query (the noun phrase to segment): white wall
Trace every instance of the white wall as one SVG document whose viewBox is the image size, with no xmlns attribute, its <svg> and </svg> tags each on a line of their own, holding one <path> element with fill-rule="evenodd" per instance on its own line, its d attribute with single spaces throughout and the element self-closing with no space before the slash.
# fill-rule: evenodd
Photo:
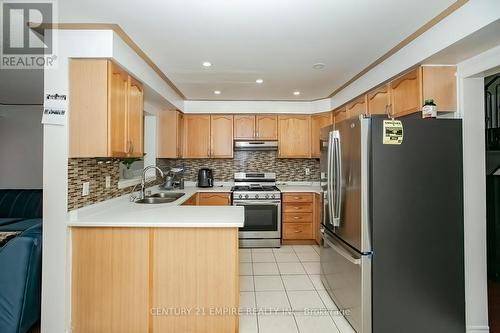
<svg viewBox="0 0 500 333">
<path fill-rule="evenodd" d="M 331 111 L 331 99 L 322 99 L 322 100 L 307 102 L 309 101 L 196 101 L 186 100 L 184 103 L 184 112 L 187 113 L 282 113 L 307 114 Z"/>
<path fill-rule="evenodd" d="M 0 167 L 0 188 L 7 189 L 35 189 L 42 188 L 42 151 L 43 147 L 42 142 L 42 127 L 41 122 L 42 110 L 41 106 L 0 106 L 0 154 L 1 158 Z"/>
</svg>

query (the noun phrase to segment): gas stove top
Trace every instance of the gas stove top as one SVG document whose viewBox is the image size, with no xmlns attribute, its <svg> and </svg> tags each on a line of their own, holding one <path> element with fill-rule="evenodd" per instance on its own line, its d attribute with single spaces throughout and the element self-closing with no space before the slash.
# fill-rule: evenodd
<svg viewBox="0 0 500 333">
<path fill-rule="evenodd" d="M 234 192 L 242 192 L 257 191 L 264 192 L 275 191 L 279 191 L 279 190 L 276 186 L 272 185 L 273 186 L 251 185 L 235 185 L 237 186 L 233 186 L 231 190 Z"/>
<path fill-rule="evenodd" d="M 281 192 L 276 186 L 276 178 L 275 173 L 262 173 L 254 172 L 252 173 L 235 173 L 234 178 L 235 184 L 232 188 L 233 195 L 233 199 L 244 200 L 279 200 L 281 197 Z"/>
</svg>

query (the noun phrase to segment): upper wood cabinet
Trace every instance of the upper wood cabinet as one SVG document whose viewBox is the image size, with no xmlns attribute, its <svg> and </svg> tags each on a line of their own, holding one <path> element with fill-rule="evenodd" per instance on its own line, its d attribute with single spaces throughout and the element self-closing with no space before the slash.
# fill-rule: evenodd
<svg viewBox="0 0 500 333">
<path fill-rule="evenodd" d="M 320 130 L 324 127 L 332 124 L 333 122 L 332 115 L 331 111 L 326 113 L 315 114 L 311 116 L 311 157 L 315 158 L 319 158 L 321 153 L 320 152 Z"/>
<path fill-rule="evenodd" d="M 233 115 L 216 115 L 184 114 L 183 158 L 229 158 L 233 157 Z"/>
<path fill-rule="evenodd" d="M 255 126 L 256 120 L 255 115 L 234 115 L 234 139 L 239 140 L 251 140 L 255 138 Z"/>
<path fill-rule="evenodd" d="M 279 148 L 278 153 L 278 157 L 283 158 L 310 158 L 311 154 L 311 117 L 307 115 L 278 115 L 278 142 Z"/>
<path fill-rule="evenodd" d="M 210 157 L 217 158 L 233 158 L 233 115 L 211 115 L 211 142 Z"/>
<path fill-rule="evenodd" d="M 277 140 L 277 115 L 271 115 L 263 114 L 261 115 L 234 115 L 234 140 Z"/>
<path fill-rule="evenodd" d="M 390 82 L 390 86 L 391 106 L 389 110 L 389 114 L 395 117 L 410 114 L 418 111 L 421 106 L 419 95 L 420 83 L 420 69 L 415 69 Z"/>
<path fill-rule="evenodd" d="M 372 115 L 379 114 L 387 114 L 391 102 L 389 85 L 387 84 L 374 89 L 366 95 L 367 101 L 367 110 L 368 114 Z"/>
<path fill-rule="evenodd" d="M 347 117 L 349 118 L 356 117 L 360 115 L 366 115 L 368 114 L 367 107 L 366 96 L 361 96 L 346 105 L 346 109 Z"/>
<path fill-rule="evenodd" d="M 69 66 L 69 132 L 70 136 L 69 151 L 70 157 L 143 157 L 144 120 L 143 115 L 143 89 L 142 84 L 113 62 L 106 59 L 71 59 Z"/>
<path fill-rule="evenodd" d="M 183 156 L 185 158 L 208 158 L 210 155 L 210 115 L 188 114 L 184 114 L 184 121 Z"/>
<path fill-rule="evenodd" d="M 278 140 L 278 134 L 277 115 L 256 115 L 256 139 L 263 140 Z"/>
<path fill-rule="evenodd" d="M 402 116 L 420 111 L 425 99 L 434 99 L 437 106 L 438 112 L 453 112 L 457 110 L 456 101 L 456 66 L 421 66 L 389 82 L 391 103 L 389 110 L 390 115 L 395 117 Z"/>
<path fill-rule="evenodd" d="M 333 118 L 334 124 L 337 124 L 344 120 L 348 118 L 348 116 L 346 106 L 343 106 L 338 108 L 333 111 Z"/>
<path fill-rule="evenodd" d="M 158 149 L 157 158 L 182 158 L 183 130 L 183 114 L 178 111 L 163 111 L 158 114 L 157 130 L 158 144 Z"/>
<path fill-rule="evenodd" d="M 421 93 L 421 105 L 427 99 L 433 99 L 437 106 L 438 112 L 453 112 L 457 111 L 457 97 L 456 74 L 456 66 L 421 66 L 421 73 L 422 84 Z"/>
</svg>

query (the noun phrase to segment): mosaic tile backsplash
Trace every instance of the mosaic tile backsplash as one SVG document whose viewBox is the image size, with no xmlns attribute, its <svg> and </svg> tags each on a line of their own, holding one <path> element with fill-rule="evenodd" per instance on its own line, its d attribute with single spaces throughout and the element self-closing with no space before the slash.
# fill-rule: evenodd
<svg viewBox="0 0 500 333">
<path fill-rule="evenodd" d="M 92 204 L 114 198 L 131 192 L 132 187 L 118 189 L 118 182 L 120 178 L 119 161 L 115 160 L 107 161 L 101 161 L 97 159 L 87 158 L 73 158 L 68 160 L 68 211 L 83 207 Z M 90 195 L 82 197 L 82 186 L 83 182 L 90 182 Z M 111 188 L 105 188 L 105 179 L 108 174 L 111 178 Z"/>
<path fill-rule="evenodd" d="M 234 159 L 158 159 L 156 164 L 162 168 L 169 169 L 173 167 L 184 167 L 185 171 L 184 176 L 186 181 L 196 181 L 198 169 L 206 167 L 213 169 L 214 177 L 215 181 L 232 181 L 235 172 L 247 172 L 251 171 L 268 172 L 276 172 L 278 181 L 319 181 L 320 174 L 319 167 L 319 160 L 313 159 L 283 159 L 277 158 L 277 151 L 234 151 Z M 305 171 L 306 167 L 310 169 L 310 174 L 306 176 Z"/>
<path fill-rule="evenodd" d="M 183 166 L 185 170 L 184 176 L 186 181 L 196 181 L 198 169 L 205 167 L 213 169 L 215 181 L 232 181 L 235 172 L 255 171 L 266 172 L 276 172 L 278 181 L 319 181 L 319 160 L 311 159 L 278 159 L 276 151 L 235 151 L 233 159 L 157 159 L 157 165 L 164 170 L 179 166 Z M 103 161 L 91 158 L 74 158 L 68 160 L 68 210 L 72 210 L 130 193 L 132 187 L 118 189 L 118 182 L 120 178 L 119 161 Z M 90 194 L 86 197 L 81 196 L 83 182 L 90 182 Z M 111 188 L 105 188 L 105 179 L 107 175 L 111 176 Z M 305 174 L 305 168 L 310 168 L 310 175 Z"/>
</svg>

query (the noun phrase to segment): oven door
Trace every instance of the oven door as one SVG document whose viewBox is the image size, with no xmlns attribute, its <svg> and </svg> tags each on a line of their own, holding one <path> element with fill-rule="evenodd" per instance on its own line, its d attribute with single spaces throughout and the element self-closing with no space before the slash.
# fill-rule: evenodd
<svg viewBox="0 0 500 333">
<path fill-rule="evenodd" d="M 243 206 L 245 211 L 244 227 L 239 228 L 239 238 L 255 239 L 268 238 L 281 238 L 281 201 L 279 200 L 270 201 L 254 200 L 233 200 L 233 206 Z"/>
</svg>

